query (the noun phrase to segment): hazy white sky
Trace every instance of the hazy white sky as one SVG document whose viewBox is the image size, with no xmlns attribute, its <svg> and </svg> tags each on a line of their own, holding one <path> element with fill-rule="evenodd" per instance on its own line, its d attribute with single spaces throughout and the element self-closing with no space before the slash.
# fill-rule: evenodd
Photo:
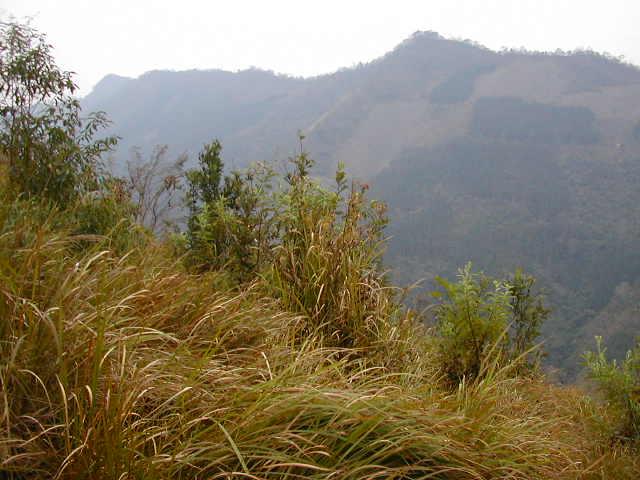
<svg viewBox="0 0 640 480">
<path fill-rule="evenodd" d="M 133 77 L 152 69 L 218 68 L 236 70 L 254 66 L 289 74 L 307 76 L 325 73 L 371 60 L 385 53 L 416 30 L 434 30 L 447 37 L 472 39 L 494 49 L 523 46 L 529 49 L 546 50 L 582 48 L 586 47 L 624 57 L 628 61 L 640 65 L 640 0 L 385 0 L 314 0 L 211 0 L 207 1 L 185 0 L 0 0 L 0 15 L 20 17 L 33 16 L 33 26 L 48 34 L 61 67 L 75 71 L 83 95 L 108 72 Z"/>
</svg>

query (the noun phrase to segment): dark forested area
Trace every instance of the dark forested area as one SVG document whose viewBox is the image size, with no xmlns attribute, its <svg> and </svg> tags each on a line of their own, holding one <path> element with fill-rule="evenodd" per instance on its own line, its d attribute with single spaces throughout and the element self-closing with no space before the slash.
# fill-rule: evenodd
<svg viewBox="0 0 640 480">
<path fill-rule="evenodd" d="M 575 373 L 581 350 L 598 329 L 594 324 L 593 314 L 607 306 L 617 286 L 624 282 L 635 282 L 640 275 L 640 252 L 636 247 L 640 229 L 634 204 L 640 179 L 640 159 L 625 161 L 618 165 L 607 167 L 597 160 L 586 161 L 544 145 L 490 140 L 477 138 L 458 140 L 439 148 L 409 151 L 376 178 L 374 194 L 378 194 L 391 205 L 390 247 L 387 259 L 399 278 L 407 282 L 422 277 L 429 279 L 469 260 L 478 268 L 497 275 L 522 267 L 534 273 L 544 286 L 555 312 L 544 330 L 551 362 Z M 619 337 L 612 349 L 621 356 L 633 342 L 632 332 L 637 328 L 637 318 L 628 318 L 613 331 Z"/>
</svg>

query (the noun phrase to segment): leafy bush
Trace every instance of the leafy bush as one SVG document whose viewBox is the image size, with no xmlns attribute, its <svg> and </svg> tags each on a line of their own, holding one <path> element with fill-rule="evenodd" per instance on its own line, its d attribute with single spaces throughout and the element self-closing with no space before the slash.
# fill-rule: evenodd
<svg viewBox="0 0 640 480">
<path fill-rule="evenodd" d="M 459 282 L 451 283 L 442 278 L 437 279 L 445 291 L 446 301 L 438 307 L 437 318 L 437 329 L 442 341 L 441 349 L 445 369 L 452 380 L 459 381 L 465 377 L 477 377 L 480 373 L 490 349 L 497 346 L 498 353 L 505 348 L 506 340 L 504 333 L 508 325 L 510 301 L 509 287 L 505 282 L 493 281 L 482 275 L 471 272 L 471 264 L 467 264 L 458 274 Z"/>
<path fill-rule="evenodd" d="M 595 352 L 587 352 L 584 356 L 589 378 L 595 381 L 598 388 L 607 400 L 617 411 L 621 418 L 618 433 L 618 438 L 640 440 L 640 340 L 634 349 L 628 351 L 625 359 L 619 365 L 615 359 L 610 361 L 607 359 L 606 350 L 602 345 L 602 337 L 596 337 L 596 344 L 597 348 Z"/>
<path fill-rule="evenodd" d="M 204 146 L 199 156 L 199 169 L 187 171 L 188 193 L 187 197 L 190 213 L 186 235 L 189 263 L 201 269 L 226 269 L 232 276 L 241 281 L 249 279 L 257 273 L 270 257 L 271 243 L 276 235 L 274 192 L 271 182 L 274 173 L 264 165 L 256 165 L 244 172 L 235 172 L 222 178 L 223 163 L 220 157 L 222 147 L 217 140 Z"/>
<path fill-rule="evenodd" d="M 78 236 L 78 246 L 83 247 L 89 247 L 97 241 L 104 243 L 106 247 L 120 254 L 141 247 L 151 239 L 151 232 L 135 220 L 135 207 L 123 193 L 121 182 L 113 181 L 97 195 L 88 194 L 80 198 L 66 209 L 66 220 L 71 229 L 72 234 Z"/>
<path fill-rule="evenodd" d="M 199 158 L 200 168 L 187 174 L 190 185 L 191 217 L 187 234 L 189 262 L 202 268 L 223 269 L 240 280 L 250 280 L 260 275 L 269 294 L 279 299 L 286 310 L 303 314 L 308 321 L 299 334 L 300 339 L 314 334 L 322 336 L 328 345 L 348 347 L 371 345 L 380 335 L 380 319 L 388 317 L 397 307 L 385 283 L 380 263 L 383 246 L 382 232 L 386 224 L 384 204 L 365 200 L 367 187 L 354 184 L 349 189 L 342 166 L 336 172 L 336 188 L 332 192 L 309 177 L 314 162 L 303 149 L 291 159 L 292 170 L 283 177 L 264 166 L 256 166 L 243 173 L 236 172 L 222 180 L 221 148 L 218 141 L 206 146 Z"/>
<path fill-rule="evenodd" d="M 458 282 L 453 283 L 441 278 L 437 280 L 444 289 L 445 299 L 437 308 L 437 332 L 441 340 L 440 348 L 444 367 L 451 381 L 457 383 L 464 378 L 475 378 L 483 375 L 491 365 L 503 365 L 515 361 L 513 366 L 516 371 L 531 370 L 537 366 L 540 354 L 534 347 L 534 343 L 540 332 L 541 325 L 550 312 L 544 307 L 541 296 L 532 292 L 535 278 L 518 271 L 511 280 L 496 280 L 479 273 L 474 273 L 470 263 L 458 272 Z"/>
<path fill-rule="evenodd" d="M 543 353 L 540 348 L 534 348 L 541 333 L 541 327 L 551 312 L 544 304 L 544 297 L 535 288 L 536 280 L 534 276 L 524 273 L 521 269 L 517 269 L 514 275 L 508 280 L 511 308 L 511 314 L 509 334 L 510 347 L 509 355 L 512 360 L 518 360 L 519 367 L 527 369 L 534 369 L 538 367 Z"/>
</svg>

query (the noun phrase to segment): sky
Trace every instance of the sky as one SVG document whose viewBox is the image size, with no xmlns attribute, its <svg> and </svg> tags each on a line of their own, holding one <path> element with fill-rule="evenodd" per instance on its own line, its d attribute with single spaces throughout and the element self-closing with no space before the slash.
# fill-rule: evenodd
<svg viewBox="0 0 640 480">
<path fill-rule="evenodd" d="M 133 77 L 154 69 L 186 70 L 216 68 L 233 71 L 256 67 L 296 76 L 311 76 L 326 73 L 372 60 L 389 51 L 416 31 L 435 31 L 448 38 L 471 39 L 493 49 L 524 47 L 531 50 L 546 50 L 587 48 L 621 57 L 626 61 L 640 66 L 640 1 L 636 0 L 406 0 L 223 0 L 198 1 L 194 0 L 0 0 L 0 18 L 6 19 L 12 16 L 19 20 L 30 17 L 33 26 L 46 34 L 61 68 L 74 71 L 82 95 L 87 94 L 98 81 L 109 73 Z"/>
</svg>

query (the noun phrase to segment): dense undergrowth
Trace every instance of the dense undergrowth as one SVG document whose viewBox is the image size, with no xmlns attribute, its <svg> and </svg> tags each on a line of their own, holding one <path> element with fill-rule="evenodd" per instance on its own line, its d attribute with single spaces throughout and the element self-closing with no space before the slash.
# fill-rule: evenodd
<svg viewBox="0 0 640 480">
<path fill-rule="evenodd" d="M 432 330 L 400 302 L 398 290 L 389 286 L 380 261 L 385 221 L 383 205 L 366 200 L 366 187 L 346 184 L 344 171 L 337 170 L 335 191 L 321 186 L 308 177 L 312 163 L 302 150 L 293 160 L 294 169 L 269 188 L 273 176 L 246 172 L 221 179 L 220 144 L 209 144 L 200 159 L 202 169 L 189 175 L 192 196 L 187 231 L 163 238 L 140 225 L 140 208 L 126 183 L 101 172 L 98 158 L 110 142 L 92 143 L 93 127 L 81 131 L 77 107 L 67 96 L 69 75 L 44 78 L 38 91 L 39 60 L 50 62 L 46 46 L 12 58 L 35 42 L 28 29 L 3 25 L 3 39 L 15 42 L 16 48 L 0 50 L 13 68 L 0 69 L 26 97 L 3 105 L 0 160 L 0 477 L 10 479 L 198 479 L 221 478 L 284 479 L 491 479 L 634 479 L 640 470 L 635 443 L 615 430 L 638 421 L 624 409 L 636 406 L 633 356 L 623 371 L 625 401 L 602 406 L 577 389 L 551 385 L 537 369 L 532 343 L 546 310 L 530 292 L 534 280 L 522 275 L 510 284 L 466 274 L 459 284 L 445 284 L 450 302 L 439 309 L 440 321 Z M 611 380 L 607 395 L 618 400 L 617 370 L 600 351 L 597 374 Z M 62 105 L 73 114 L 61 131 L 55 109 Z M 53 94 L 55 98 L 42 119 L 32 112 Z M 155 209 L 159 202 L 145 203 L 144 190 L 133 188 L 139 205 Z M 178 179 L 172 177 L 164 189 L 178 190 Z"/>
<path fill-rule="evenodd" d="M 309 315 L 287 312 L 273 294 L 273 287 L 259 278 L 234 288 L 220 287 L 223 272 L 189 273 L 170 247 L 116 223 L 110 235 L 79 234 L 77 209 L 63 210 L 30 201 L 3 202 L 0 212 L 0 303 L 1 467 L 4 478 L 134 479 L 185 478 L 635 478 L 640 466 L 631 447 L 610 442 L 611 434 L 604 426 L 608 413 L 574 389 L 551 386 L 538 376 L 517 377 L 507 368 L 488 363 L 481 378 L 461 382 L 454 390 L 443 379 L 442 363 L 432 338 L 408 312 L 376 318 L 378 329 L 366 331 L 367 343 L 346 347 L 325 341 L 326 326 L 339 318 L 330 316 L 317 325 Z M 373 285 L 379 295 L 387 295 L 385 287 Z"/>
</svg>

